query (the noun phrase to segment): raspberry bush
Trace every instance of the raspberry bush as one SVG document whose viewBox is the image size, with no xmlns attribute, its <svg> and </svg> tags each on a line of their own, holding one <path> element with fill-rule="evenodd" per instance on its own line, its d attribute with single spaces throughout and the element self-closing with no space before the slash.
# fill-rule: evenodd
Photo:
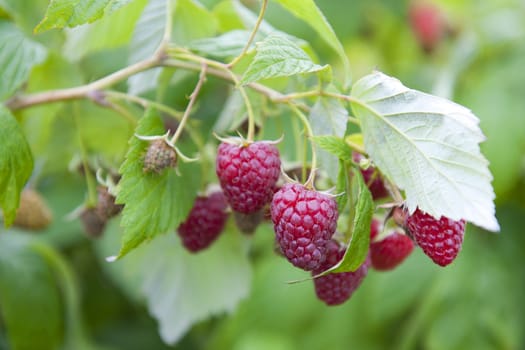
<svg viewBox="0 0 525 350">
<path fill-rule="evenodd" d="M 251 269 L 259 270 L 266 260 L 280 266 L 274 273 L 287 281 L 313 280 L 308 295 L 313 304 L 316 296 L 327 305 L 354 308 L 358 292 L 373 268 L 393 275 L 415 266 L 414 260 L 423 255 L 427 265 L 449 266 L 459 255 L 464 239 L 477 230 L 498 231 L 491 171 L 479 144 L 486 138 L 473 111 L 451 100 L 451 94 L 431 94 L 412 89 L 389 74 L 396 73 L 395 59 L 369 63 L 366 72 L 352 65 L 348 56 L 361 56 L 358 45 L 345 47 L 314 0 L 207 1 L 175 0 L 98 1 L 32 0 L 26 2 L 0 1 L 0 207 L 6 248 L 0 247 L 0 311 L 8 342 L 15 349 L 89 348 L 92 341 L 83 330 L 77 276 L 85 271 L 73 265 L 86 260 L 135 303 L 144 302 L 159 326 L 160 339 L 167 344 L 178 343 L 194 324 L 235 309 L 241 299 L 258 294 L 252 287 Z M 392 42 L 405 42 L 411 36 L 417 57 L 443 59 L 447 45 L 454 43 L 453 22 L 441 8 L 415 1 L 403 5 L 403 28 L 408 35 Z M 36 334 L 37 324 L 20 319 L 44 320 L 47 308 L 31 291 L 40 289 L 51 307 L 45 333 L 32 340 L 22 339 L 24 334 Z M 309 42 L 298 30 L 279 30 L 296 22 L 309 26 L 319 40 Z M 446 81 L 436 81 L 436 87 L 451 85 L 462 68 L 443 68 Z M 359 35 L 376 35 L 372 18 Z M 41 283 L 39 289 L 16 277 L 19 273 Z M 15 293 L 29 301 L 24 309 L 14 300 Z M 290 284 L 288 293 L 300 292 L 301 285 Z M 280 287 L 275 283 L 268 291 L 277 294 Z M 41 264 L 26 268 L 26 260 Z M 86 274 L 86 284 L 98 277 Z M 99 322 L 89 313 L 89 323 Z M 399 293 L 395 284 L 389 292 Z"/>
</svg>

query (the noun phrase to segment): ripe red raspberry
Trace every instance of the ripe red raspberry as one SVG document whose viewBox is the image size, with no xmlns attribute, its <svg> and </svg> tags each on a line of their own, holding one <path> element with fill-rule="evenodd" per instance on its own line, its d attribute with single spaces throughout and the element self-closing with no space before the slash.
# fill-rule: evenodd
<svg viewBox="0 0 525 350">
<path fill-rule="evenodd" d="M 376 171 L 375 167 L 371 166 L 366 169 L 360 169 L 362 176 L 370 191 L 374 201 L 388 196 L 389 193 L 384 184 L 382 177 L 378 171 Z M 354 152 L 352 155 L 354 161 L 358 163 L 364 157 L 360 153 Z"/>
<path fill-rule="evenodd" d="M 177 154 L 174 148 L 168 145 L 164 139 L 156 139 L 151 142 L 147 150 L 146 154 L 144 158 L 143 171 L 147 173 L 150 172 L 161 173 L 164 169 L 169 168 L 175 167 L 177 162 Z"/>
<path fill-rule="evenodd" d="M 433 3 L 426 1 L 416 1 L 410 5 L 409 12 L 409 18 L 411 27 L 420 45 L 425 52 L 430 53 L 434 50 L 444 37 L 447 31 L 447 24 L 441 10 Z"/>
<path fill-rule="evenodd" d="M 216 162 L 216 172 L 225 195 L 233 210 L 241 213 L 248 214 L 258 211 L 267 203 L 271 200 L 273 193 L 273 189 L 279 177 L 281 164 L 278 150 L 275 146 L 267 142 L 255 142 L 248 145 L 236 145 L 222 142 L 219 146 Z"/>
<path fill-rule="evenodd" d="M 223 230 L 227 217 L 226 209 L 227 205 L 225 198 L 222 192 L 215 192 L 207 197 L 197 197 L 193 207 L 186 221 L 180 224 L 177 231 L 181 239 L 184 246 L 191 252 L 197 252 L 206 248 L 216 239 Z"/>
<path fill-rule="evenodd" d="M 364 263 L 354 272 L 332 273 L 314 279 L 314 285 L 317 297 L 330 306 L 342 304 L 351 297 L 354 292 L 360 285 L 367 274 L 370 263 L 370 259 L 368 256 Z M 345 250 L 332 240 L 327 243 L 327 253 L 325 262 L 321 264 L 320 268 L 311 273 L 314 276 L 328 269 L 336 264 L 339 260 L 343 258 Z"/>
<path fill-rule="evenodd" d="M 317 269 L 325 259 L 326 245 L 335 232 L 338 217 L 337 204 L 330 196 L 313 190 L 306 189 L 303 185 L 295 184 L 285 184 L 273 197 L 270 210 L 276 236 L 276 240 L 279 244 L 283 253 L 294 266 L 309 271 Z"/>
<path fill-rule="evenodd" d="M 437 264 L 441 266 L 445 266 L 451 263 L 455 259 L 461 248 L 463 240 L 465 227 L 465 220 L 455 221 L 446 217 L 442 217 L 438 220 L 418 209 L 412 215 L 408 215 L 406 219 L 406 227 L 409 234 L 411 234 L 417 244 L 423 249 L 424 253 L 428 256 Z"/>
<path fill-rule="evenodd" d="M 407 235 L 396 232 L 394 232 L 378 242 L 372 242 L 370 246 L 370 254 L 372 267 L 377 270 L 391 270 L 400 264 L 413 250 L 413 242 Z"/>
</svg>

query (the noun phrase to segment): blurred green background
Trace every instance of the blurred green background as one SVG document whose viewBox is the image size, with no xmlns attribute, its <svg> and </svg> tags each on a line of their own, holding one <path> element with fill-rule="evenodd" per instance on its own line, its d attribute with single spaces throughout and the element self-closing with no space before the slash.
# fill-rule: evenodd
<svg viewBox="0 0 525 350">
<path fill-rule="evenodd" d="M 433 1 L 448 22 L 448 32 L 430 54 L 421 48 L 409 24 L 409 0 L 316 0 L 346 48 L 355 80 L 376 68 L 399 79 L 409 87 L 450 98 L 470 108 L 478 116 L 487 139 L 481 147 L 492 166 L 500 233 L 491 234 L 469 225 L 460 257 L 448 268 L 438 268 L 418 249 L 398 269 L 387 273 L 372 271 L 350 301 L 342 306 L 329 308 L 316 299 L 312 283 L 287 284 L 286 282 L 307 276 L 273 253 L 273 231 L 268 223 L 263 224 L 252 239 L 241 238 L 231 224 L 214 248 L 202 254 L 200 261 L 181 250 L 173 235 L 158 238 L 147 249 L 132 254 L 121 262 L 109 264 L 103 259 L 117 251 L 120 232 L 116 221 L 110 225 L 100 241 L 87 240 L 78 222 L 62 219 L 84 200 L 85 180 L 67 171 L 67 163 L 78 150 L 76 133 L 66 133 L 78 123 L 90 153 L 102 152 L 109 160 L 121 160 L 131 131 L 124 122 L 107 111 L 86 102 L 37 107 L 20 114 L 38 162 L 46 164 L 36 183 L 54 211 L 55 220 L 51 227 L 36 237 L 15 228 L 0 234 L 1 312 L 18 314 L 18 323 L 35 322 L 34 330 L 21 336 L 58 340 L 65 336 L 67 349 L 231 349 L 235 350 L 342 349 L 525 349 L 525 141 L 525 2 L 517 0 L 493 0 Z M 30 89 L 47 89 L 77 84 L 112 72 L 126 64 L 126 46 L 93 52 L 73 63 L 58 57 L 33 70 Z M 310 41 L 323 62 L 338 63 L 313 30 L 270 1 L 266 20 L 278 29 Z M 199 101 L 199 118 L 205 127 L 210 128 L 225 97 L 217 92 L 222 83 L 211 79 Z M 6 2 L 24 9 L 25 15 L 14 19 L 28 34 L 45 12 L 47 1 Z M 175 107 L 184 107 L 184 95 L 193 88 L 194 80 L 181 76 L 179 85 L 168 93 Z M 48 46 L 60 48 L 64 40 L 56 30 L 37 37 Z M 167 329 L 160 330 L 164 337 L 182 338 L 174 346 L 165 345 L 159 336 L 159 326 L 154 316 L 162 318 Z M 7 349 L 9 326 L 0 321 L 0 349 Z M 21 301 L 25 279 L 32 283 L 32 297 Z M 77 108 L 93 118 L 70 118 Z M 258 1 L 244 1 L 245 6 L 257 9 Z M 201 1 L 211 10 L 219 1 Z M 220 273 L 213 272 L 218 263 L 228 267 Z M 90 132 L 105 140 L 101 145 Z M 38 348 L 30 341 L 24 349 Z"/>
</svg>

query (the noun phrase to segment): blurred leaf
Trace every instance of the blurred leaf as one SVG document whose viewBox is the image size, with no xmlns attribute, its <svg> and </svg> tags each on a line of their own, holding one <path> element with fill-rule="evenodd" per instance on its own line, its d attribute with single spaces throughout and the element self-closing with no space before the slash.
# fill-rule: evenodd
<svg viewBox="0 0 525 350">
<path fill-rule="evenodd" d="M 488 168 L 488 162 L 479 150 L 479 143 L 485 139 L 478 125 L 478 119 L 466 108 L 448 100 L 406 88 L 396 79 L 386 76 L 378 71 L 359 80 L 353 87 L 352 96 L 359 101 L 352 102 L 352 107 L 356 115 L 360 120 L 365 144 L 365 149 L 380 170 L 406 193 L 406 203 L 410 212 L 414 212 L 417 207 L 435 217 L 446 216 L 455 220 L 464 219 L 484 228 L 494 231 L 500 230 L 494 214 L 494 194 L 491 184 L 492 176 Z"/>
<path fill-rule="evenodd" d="M 331 26 L 313 0 L 274 0 L 291 13 L 299 18 L 312 27 L 319 35 L 338 55 L 343 65 L 344 69 L 343 85 L 349 84 L 350 76 L 350 65 L 343 46 L 337 37 Z"/>
<path fill-rule="evenodd" d="M 0 104 L 0 185 L 0 206 L 3 211 L 3 220 L 6 227 L 10 226 L 14 220 L 20 199 L 20 193 L 31 175 L 33 168 L 33 158 L 28 144 L 18 123 L 7 109 Z"/>
<path fill-rule="evenodd" d="M 135 26 L 129 49 L 130 51 L 129 63 L 132 64 L 151 57 L 162 41 L 166 23 L 166 0 L 150 0 L 143 11 Z M 156 87 L 162 68 L 155 68 L 131 76 L 128 80 L 128 92 L 132 94 L 139 94 L 152 89 Z"/>
<path fill-rule="evenodd" d="M 251 282 L 251 271 L 244 239 L 235 229 L 227 229 L 211 247 L 197 254 L 193 254 L 186 251 L 174 233 L 159 237 L 149 244 L 141 246 L 123 259 L 104 267 L 126 288 L 139 288 L 139 293 L 145 296 L 149 311 L 158 320 L 161 338 L 167 343 L 174 344 L 196 323 L 215 315 L 221 315 L 225 312 L 232 312 L 241 299 L 245 298 L 248 294 Z M 106 235 L 99 250 L 103 256 L 114 250 L 116 242 L 112 243 L 112 237 L 118 237 L 118 232 Z"/>
<path fill-rule="evenodd" d="M 335 136 L 327 135 L 317 136 L 312 137 L 312 141 L 328 152 L 334 155 L 339 159 L 343 161 L 348 162 L 352 161 L 352 149 L 348 146 L 344 140 L 339 137 Z"/>
<path fill-rule="evenodd" d="M 109 14 L 131 1 L 129 0 L 96 0 L 87 2 L 80 0 L 51 0 L 46 12 L 44 19 L 40 22 L 34 30 L 36 34 L 55 28 L 74 27 L 83 24 L 93 22 Z"/>
<path fill-rule="evenodd" d="M 311 110 L 309 116 L 310 123 L 312 128 L 313 133 L 317 138 L 317 135 L 331 135 L 323 139 L 316 139 L 324 144 L 320 145 L 322 149 L 317 148 L 316 150 L 320 166 L 327 174 L 333 183 L 337 183 L 338 165 L 338 160 L 335 158 L 344 159 L 348 157 L 347 155 L 333 153 L 334 149 L 327 149 L 322 145 L 327 146 L 327 142 L 332 142 L 332 146 L 339 146 L 344 149 L 349 147 L 340 139 L 341 142 L 337 145 L 334 140 L 344 136 L 348 117 L 347 111 L 338 100 L 320 97 Z M 314 143 L 316 140 L 314 136 Z"/>
<path fill-rule="evenodd" d="M 461 84 L 458 95 L 462 103 L 471 108 L 480 118 L 480 124 L 487 137 L 487 141 L 482 144 L 481 148 L 490 162 L 490 168 L 494 176 L 493 186 L 498 200 L 502 201 L 508 195 L 514 193 L 516 185 L 523 173 L 523 159 L 525 152 L 525 124 L 523 120 L 523 111 L 525 111 L 525 83 L 525 72 L 521 68 L 525 50 L 523 44 L 521 48 L 512 50 L 506 54 L 497 56 L 487 65 L 473 69 L 469 77 Z"/>
<path fill-rule="evenodd" d="M 122 226 L 126 229 L 122 238 L 122 245 L 118 257 L 122 257 L 145 241 L 149 241 L 159 235 L 174 229 L 185 219 L 191 208 L 200 183 L 199 167 L 194 165 L 179 161 L 177 166 L 180 172 L 180 177 L 174 169 L 167 169 L 161 173 L 143 173 L 143 157 L 149 143 L 132 136 L 128 153 L 125 161 L 119 170 L 122 175 L 119 185 L 119 191 L 117 197 L 117 202 L 125 205 L 122 215 Z M 136 130 L 136 135 L 161 135 L 164 131 L 163 122 L 155 110 L 146 110 L 145 116 L 141 118 Z"/>
<path fill-rule="evenodd" d="M 370 227 L 372 218 L 374 211 L 374 205 L 371 194 L 366 185 L 360 172 L 354 171 L 354 178 L 357 185 L 357 198 L 354 210 L 355 214 L 352 226 L 352 235 L 348 247 L 342 260 L 337 264 L 322 274 L 340 272 L 355 271 L 361 266 L 367 257 L 370 243 Z"/>
<path fill-rule="evenodd" d="M 306 73 L 319 71 L 328 67 L 327 65 L 321 66 L 313 63 L 306 53 L 299 47 L 291 41 L 283 37 L 273 35 L 266 38 L 264 41 L 257 43 L 257 53 L 254 59 L 243 76 L 241 83 L 246 84 L 260 80 L 269 78 L 289 76 L 301 73 Z"/>
<path fill-rule="evenodd" d="M 147 3 L 147 0 L 135 0 L 120 10 L 105 16 L 99 21 L 74 28 L 66 32 L 67 38 L 63 50 L 63 54 L 71 60 L 77 60 L 88 54 L 102 50 L 115 48 L 129 43 L 132 37 L 134 28 L 138 19 Z"/>
<path fill-rule="evenodd" d="M 247 114 L 246 105 L 238 89 L 231 92 L 225 103 L 223 108 L 218 117 L 213 128 L 214 132 L 221 134 L 239 130 L 241 127 L 243 122 L 247 120 Z M 250 90 L 246 91 L 254 110 L 261 110 L 264 102 L 262 96 Z M 261 113 L 255 113 L 255 121 L 256 125 L 261 125 Z"/>
<path fill-rule="evenodd" d="M 196 1 L 190 0 L 177 0 L 175 10 L 173 21 L 172 40 L 178 45 L 186 45 L 193 40 L 208 37 L 215 35 L 218 27 L 218 23 L 215 17 L 204 7 Z"/>
<path fill-rule="evenodd" d="M 0 20 L 0 53 L 0 77 L 0 100 L 3 100 L 14 92 L 26 81 L 32 68 L 36 65 L 44 61 L 46 57 L 46 49 L 41 45 L 26 38 L 24 34 L 11 23 L 6 21 Z"/>
<path fill-rule="evenodd" d="M 344 108 L 339 100 L 328 98 L 319 98 L 311 110 L 309 117 L 315 135 L 334 135 L 342 138 L 345 134 L 348 117 L 348 111 Z"/>
<path fill-rule="evenodd" d="M 64 103 L 54 103 L 50 104 L 45 104 L 20 111 L 22 118 L 22 124 L 29 143 L 36 159 L 40 156 L 47 159 L 53 154 L 48 148 L 52 136 L 57 137 L 53 132 L 53 125 L 59 111 L 64 105 Z M 54 53 L 50 53 L 44 63 L 35 67 L 31 72 L 28 81 L 26 92 L 36 92 L 54 89 L 71 87 L 82 83 L 82 75 L 80 69 L 68 62 L 60 56 Z M 68 131 L 63 129 L 61 132 L 65 133 Z"/>
<path fill-rule="evenodd" d="M 50 268 L 42 257 L 35 251 L 31 247 L 28 240 L 21 236 L 13 234 L 0 234 L 0 299 L 2 318 L 6 325 L 10 349 L 17 350 L 47 349 L 52 350 L 57 349 L 62 341 L 63 322 L 60 295 Z"/>
<path fill-rule="evenodd" d="M 250 32 L 246 30 L 233 30 L 216 37 L 200 39 L 192 41 L 189 45 L 189 48 L 203 54 L 218 58 L 224 58 L 235 57 L 240 54 L 242 50 L 248 41 L 250 34 Z M 254 47 L 253 43 L 251 47 Z"/>
</svg>

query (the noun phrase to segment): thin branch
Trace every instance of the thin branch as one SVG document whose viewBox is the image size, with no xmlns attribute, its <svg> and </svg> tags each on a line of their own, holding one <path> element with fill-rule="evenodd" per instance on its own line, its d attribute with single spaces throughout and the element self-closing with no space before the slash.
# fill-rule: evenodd
<svg viewBox="0 0 525 350">
<path fill-rule="evenodd" d="M 194 104 L 201 89 L 203 84 L 206 79 L 207 65 L 203 63 L 200 75 L 199 74 L 199 79 L 194 89 L 189 98 L 190 99 L 183 116 L 177 129 L 170 141 L 171 144 L 175 144 L 182 133 L 190 114 Z"/>
<path fill-rule="evenodd" d="M 162 59 L 158 57 L 153 57 L 148 59 L 135 63 L 98 80 L 92 82 L 88 84 L 70 88 L 54 90 L 38 93 L 26 95 L 21 95 L 15 96 L 6 102 L 6 106 L 13 111 L 37 105 L 53 102 L 85 98 L 92 92 L 106 88 L 119 82 L 135 74 L 157 66 L 161 64 Z"/>
<path fill-rule="evenodd" d="M 258 18 L 247 42 L 241 53 L 226 66 L 229 68 L 231 68 L 236 64 L 245 56 L 251 45 L 263 20 L 268 4 L 268 0 L 263 0 L 259 14 Z"/>
</svg>

